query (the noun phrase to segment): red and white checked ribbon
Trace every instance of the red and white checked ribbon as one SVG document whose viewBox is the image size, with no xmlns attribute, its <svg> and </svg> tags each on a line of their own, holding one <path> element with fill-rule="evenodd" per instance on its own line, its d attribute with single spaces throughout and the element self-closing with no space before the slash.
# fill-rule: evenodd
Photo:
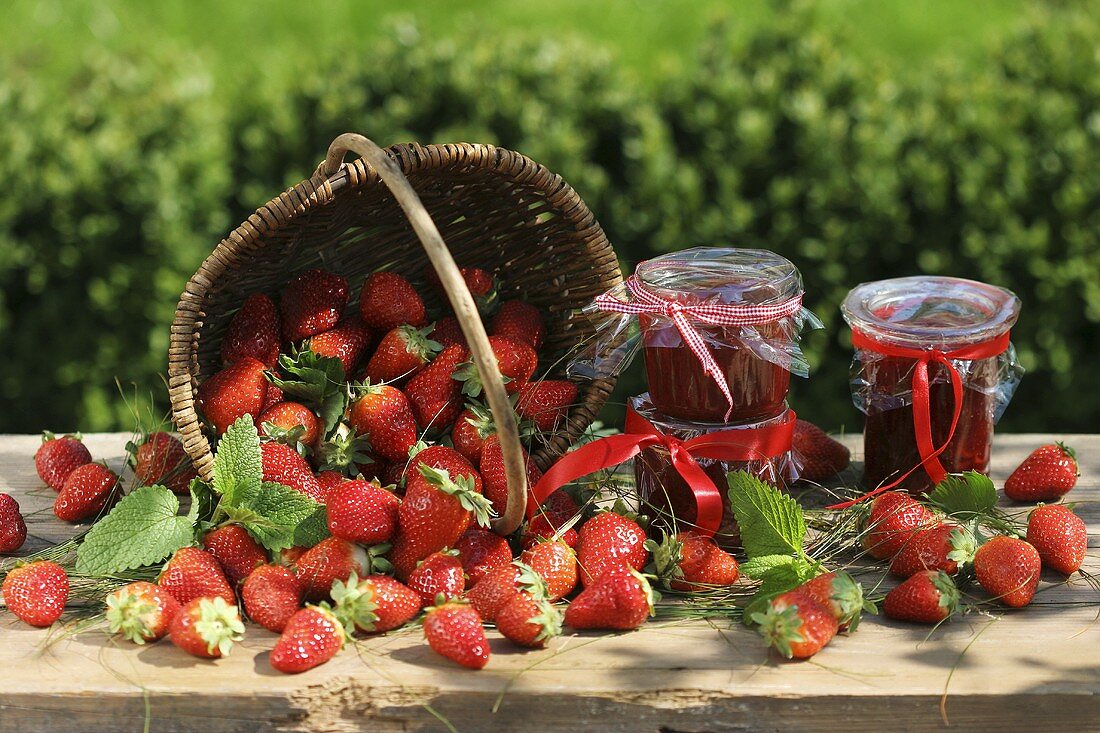
<svg viewBox="0 0 1100 733">
<path fill-rule="evenodd" d="M 713 325 L 760 325 L 791 316 L 800 311 L 802 306 L 801 294 L 781 303 L 767 305 L 753 304 L 684 304 L 662 298 L 646 288 L 635 273 L 624 282 L 632 300 L 624 302 L 606 292 L 595 299 L 596 306 L 602 311 L 634 314 L 657 313 L 665 315 L 672 320 L 681 336 L 703 366 L 704 372 L 714 380 L 726 398 L 729 408 L 726 413 L 727 422 L 733 407 L 733 401 L 725 375 L 715 361 L 702 336 L 691 323 L 691 319 Z"/>
</svg>

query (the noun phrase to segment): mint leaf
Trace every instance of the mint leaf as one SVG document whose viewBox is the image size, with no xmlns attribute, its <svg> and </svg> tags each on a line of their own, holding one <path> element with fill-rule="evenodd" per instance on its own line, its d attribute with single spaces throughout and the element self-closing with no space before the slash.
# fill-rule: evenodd
<svg viewBox="0 0 1100 733">
<path fill-rule="evenodd" d="M 225 502 L 229 505 L 238 505 L 244 503 L 259 490 L 263 473 L 259 437 L 250 415 L 245 415 L 233 423 L 219 440 L 217 452 L 214 459 L 214 476 L 213 489 L 224 497 Z"/>
<path fill-rule="evenodd" d="M 757 591 L 746 606 L 744 613 L 744 618 L 747 624 L 754 613 L 762 612 L 772 598 L 791 590 L 812 578 L 815 574 L 814 567 L 811 563 L 799 558 L 791 558 L 789 563 L 776 565 L 761 573 L 760 578 L 762 582 Z"/>
<path fill-rule="evenodd" d="M 749 559 L 740 565 L 741 574 L 749 578 L 761 579 L 773 572 L 795 563 L 797 559 L 794 555 L 766 555 Z"/>
<path fill-rule="evenodd" d="M 94 576 L 107 575 L 154 564 L 166 558 L 178 549 L 194 542 L 193 519 L 178 515 L 179 500 L 171 491 L 162 486 L 139 487 L 122 499 L 109 514 L 92 526 L 78 550 L 76 568 L 78 572 Z"/>
<path fill-rule="evenodd" d="M 970 471 L 960 475 L 949 475 L 935 487 L 928 497 L 929 501 L 939 507 L 947 514 L 963 521 L 987 514 L 995 507 L 997 500 L 997 493 L 993 482 L 986 476 L 977 472 Z"/>
<path fill-rule="evenodd" d="M 743 547 L 750 558 L 771 555 L 802 555 L 802 543 L 806 533 L 806 527 L 801 508 L 794 499 L 782 493 L 777 489 L 742 470 L 728 474 L 730 502 L 740 529 L 741 540 Z"/>
<path fill-rule="evenodd" d="M 269 380 L 286 394 L 316 410 L 323 421 L 325 438 L 331 437 L 346 409 L 349 398 L 346 386 L 346 377 L 343 364 L 338 358 L 321 356 L 308 349 L 291 355 L 280 355 L 279 366 L 288 375 L 286 379 L 270 375 Z"/>
<path fill-rule="evenodd" d="M 315 544 L 328 535 L 325 507 L 307 496 L 281 484 L 264 482 L 255 497 L 246 505 L 239 507 L 236 517 L 257 541 L 269 550 L 276 552 L 298 544 L 305 545 Z"/>
<path fill-rule="evenodd" d="M 191 481 L 190 488 L 191 504 L 187 518 L 193 524 L 210 521 L 217 506 L 218 498 L 210 484 L 200 478 L 196 478 Z"/>
</svg>

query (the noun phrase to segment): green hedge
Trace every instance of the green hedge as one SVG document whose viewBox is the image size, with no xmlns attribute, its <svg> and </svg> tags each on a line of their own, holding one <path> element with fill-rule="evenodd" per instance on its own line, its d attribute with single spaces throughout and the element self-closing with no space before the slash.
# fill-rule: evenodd
<svg viewBox="0 0 1100 733">
<path fill-rule="evenodd" d="M 385 43 L 347 49 L 286 79 L 242 79 L 237 94 L 216 94 L 201 58 L 91 57 L 58 99 L 18 65 L 0 69 L 0 112 L 7 135 L 0 139 L 0 174 L 8 194 L 0 201 L 0 338 L 9 355 L 0 377 L 0 431 L 130 428 L 133 422 L 117 397 L 114 377 L 160 394 L 170 318 L 181 286 L 224 233 L 273 194 L 309 174 L 336 133 L 360 129 L 381 142 L 479 140 L 520 150 L 565 176 L 595 211 L 627 265 L 656 253 L 707 242 L 769 247 L 794 259 L 804 272 L 810 304 L 829 328 L 806 339 L 815 373 L 793 393 L 799 412 L 828 426 L 856 428 L 860 422 L 847 397 L 848 338 L 836 307 L 851 284 L 918 272 L 956 274 L 1006 285 L 1021 294 L 1025 311 L 1014 336 L 1029 372 L 1004 423 L 1011 430 L 1094 430 L 1100 393 L 1091 383 L 1092 359 L 1100 356 L 1100 168 L 1095 163 L 1100 135 L 1100 24 L 1086 13 L 1059 10 L 1037 14 L 989 50 L 987 63 L 914 70 L 904 79 L 885 78 L 874 68 L 845 57 L 836 39 L 818 29 L 809 13 L 795 12 L 743 42 L 718 28 L 691 71 L 668 77 L 655 93 L 640 88 L 589 46 L 555 42 Z M 624 381 L 623 394 L 639 388 L 637 369 Z"/>
</svg>

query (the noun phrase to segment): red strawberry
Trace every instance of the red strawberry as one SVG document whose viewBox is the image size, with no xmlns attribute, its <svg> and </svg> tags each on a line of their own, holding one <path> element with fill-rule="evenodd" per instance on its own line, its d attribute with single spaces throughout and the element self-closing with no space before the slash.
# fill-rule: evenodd
<svg viewBox="0 0 1100 733">
<path fill-rule="evenodd" d="M 561 634 L 562 624 L 561 613 L 545 599 L 534 599 L 526 593 L 518 593 L 498 612 L 495 624 L 503 636 L 519 646 L 538 648 L 544 648 L 549 640 Z"/>
<path fill-rule="evenodd" d="M 527 525 L 522 538 L 522 543 L 526 548 L 540 539 L 548 539 L 553 537 L 579 513 L 580 509 L 567 492 L 559 490 L 550 495 Z M 575 547 L 578 539 L 577 522 L 562 531 L 560 538 L 571 547 Z"/>
<path fill-rule="evenodd" d="M 536 350 L 540 349 L 545 335 L 545 327 L 541 316 L 537 308 L 525 302 L 517 300 L 503 301 L 499 310 L 493 319 L 489 330 L 492 335 L 505 337 L 526 343 Z"/>
<path fill-rule="evenodd" d="M 429 339 L 430 327 L 419 330 L 412 326 L 402 325 L 388 331 L 382 338 L 359 379 L 376 383 L 397 383 L 410 378 L 420 372 L 443 347 L 434 337 Z"/>
<path fill-rule="evenodd" d="M 281 565 L 287 567 L 294 567 L 298 560 L 311 548 L 302 546 L 294 546 L 281 550 L 276 557 L 276 562 Z"/>
<path fill-rule="evenodd" d="M 1047 505 L 1036 508 L 1029 516 L 1026 538 L 1028 543 L 1035 547 L 1041 560 L 1042 565 L 1063 574 L 1069 575 L 1080 570 L 1086 555 L 1088 538 L 1086 525 L 1083 520 L 1064 505 Z"/>
<path fill-rule="evenodd" d="M 169 627 L 169 636 L 173 644 L 192 655 L 200 658 L 215 659 L 228 655 L 235 643 L 243 639 L 244 629 L 237 606 L 229 604 L 221 597 L 198 597 L 184 605 L 171 621 Z"/>
<path fill-rule="evenodd" d="M 928 624 L 935 624 L 947 619 L 957 611 L 960 595 L 952 578 L 941 570 L 922 570 L 911 576 L 888 593 L 883 603 L 883 611 L 886 616 L 893 619 Z"/>
<path fill-rule="evenodd" d="M 864 600 L 862 587 L 849 573 L 842 571 L 836 571 L 822 574 L 800 585 L 796 590 L 811 597 L 832 613 L 837 620 L 840 628 L 854 631 L 861 617 L 862 611 L 866 609 L 875 612 L 874 606 Z"/>
<path fill-rule="evenodd" d="M 198 391 L 199 406 L 208 423 L 221 435 L 239 418 L 245 415 L 257 416 L 262 408 L 269 384 L 264 374 L 265 367 L 263 363 L 251 357 L 243 357 L 203 382 Z"/>
<path fill-rule="evenodd" d="M 838 621 L 830 610 L 824 607 L 808 594 L 796 590 L 785 593 L 771 600 L 766 611 L 752 614 L 752 619 L 758 626 L 758 630 L 769 646 L 774 646 L 784 657 L 803 659 L 813 656 L 832 640 L 838 631 Z"/>
<path fill-rule="evenodd" d="M 1012 473 L 1005 482 L 1004 489 L 1006 496 L 1017 501 L 1053 501 L 1068 493 L 1076 484 L 1079 473 L 1079 468 L 1074 451 L 1063 443 L 1041 446 L 1031 453 Z"/>
<path fill-rule="evenodd" d="M 454 345 L 458 345 L 466 348 L 468 345 L 465 336 L 457 319 L 453 316 L 446 316 L 439 319 L 435 324 L 430 334 L 433 341 L 437 342 L 444 348 Z"/>
<path fill-rule="evenodd" d="M 496 431 L 492 416 L 488 409 L 479 403 L 473 402 L 468 402 L 465 408 L 457 417 L 452 429 L 451 438 L 455 448 L 472 463 L 476 465 L 480 463 L 481 451 L 486 439 Z"/>
<path fill-rule="evenodd" d="M 547 599 L 552 602 L 558 601 L 571 593 L 578 583 L 578 565 L 575 551 L 561 539 L 535 542 L 522 553 L 520 560 L 531 568 L 545 582 Z"/>
<path fill-rule="evenodd" d="M 414 475 L 418 473 L 420 465 L 424 465 L 448 472 L 451 476 L 462 476 L 472 480 L 477 493 L 483 493 L 483 483 L 482 478 L 469 461 L 454 449 L 446 446 L 421 444 L 420 450 L 410 451 L 412 455 L 408 462 L 407 475 Z"/>
<path fill-rule="evenodd" d="M 329 496 L 327 504 L 327 517 L 329 530 L 332 536 L 359 544 L 372 545 L 388 542 L 393 538 L 397 528 L 400 500 L 391 492 L 374 483 L 361 480 L 349 480 L 338 485 Z"/>
<path fill-rule="evenodd" d="M 188 495 L 191 481 L 196 477 L 197 473 L 182 443 L 177 437 L 165 432 L 155 432 L 148 435 L 146 439 L 138 446 L 129 445 L 131 452 L 130 462 L 137 480 L 141 486 L 163 485 L 178 494 Z"/>
<path fill-rule="evenodd" d="M 280 443 L 265 442 L 260 445 L 263 469 L 262 477 L 264 481 L 282 484 L 320 502 L 328 497 L 313 474 L 309 465 L 299 453 L 287 445 Z"/>
<path fill-rule="evenodd" d="M 284 401 L 285 397 L 283 391 L 273 384 L 268 383 L 259 413 L 261 415 L 269 409 L 280 402 Z"/>
<path fill-rule="evenodd" d="M 268 562 L 267 552 L 248 532 L 244 527 L 236 524 L 229 524 L 217 528 L 207 533 L 203 539 L 203 546 L 218 562 L 224 571 L 227 578 L 234 587 L 243 580 L 259 566 Z"/>
<path fill-rule="evenodd" d="M 92 455 L 77 436 L 66 435 L 59 438 L 48 432 L 44 432 L 42 443 L 37 450 L 34 457 L 36 471 L 44 483 L 56 491 L 60 491 L 70 473 L 79 467 L 92 462 Z"/>
<path fill-rule="evenodd" d="M 611 511 L 597 513 L 580 528 L 576 549 L 582 584 L 586 586 L 595 578 L 613 566 L 625 564 L 639 571 L 645 566 L 648 556 L 648 551 L 645 546 L 646 536 L 644 530 L 633 520 Z"/>
<path fill-rule="evenodd" d="M 681 546 L 677 566 L 679 571 L 671 582 L 671 587 L 677 590 L 696 591 L 714 587 L 730 586 L 739 579 L 739 565 L 734 557 L 717 546 L 713 539 L 696 536 L 689 533 L 681 533 L 677 538 Z"/>
<path fill-rule="evenodd" d="M 490 272 L 478 267 L 459 267 L 463 279 L 473 297 L 479 313 L 483 316 L 489 315 L 496 309 L 498 297 L 496 280 Z M 446 295 L 440 279 L 432 266 L 428 265 L 425 269 L 425 279 L 438 290 L 441 294 Z"/>
<path fill-rule="evenodd" d="M 500 373 L 504 378 L 506 391 L 510 394 L 518 393 L 528 382 L 536 370 L 538 361 L 536 351 L 525 342 L 497 336 L 490 336 L 489 341 L 494 353 Z M 475 398 L 483 392 L 482 378 L 474 361 L 467 361 L 459 366 L 454 373 L 454 377 L 463 383 L 461 393 Z"/>
<path fill-rule="evenodd" d="M 361 576 L 367 575 L 370 569 L 368 555 L 361 547 L 336 537 L 329 537 L 305 552 L 296 562 L 296 574 L 303 587 L 306 599 L 313 601 L 327 598 L 335 580 L 347 581 L 353 572 Z"/>
<path fill-rule="evenodd" d="M 467 576 L 467 588 L 473 587 L 494 568 L 509 564 L 512 560 L 511 549 L 506 540 L 493 532 L 475 527 L 467 530 L 454 545 L 459 554 L 462 566 Z"/>
<path fill-rule="evenodd" d="M 516 409 L 520 416 L 533 421 L 539 430 L 546 432 L 552 432 L 559 421 L 564 419 L 570 407 L 576 402 L 579 390 L 576 384 L 565 380 L 542 380 L 534 382 L 530 382 L 520 388 Z"/>
<path fill-rule="evenodd" d="M 331 595 L 336 604 L 336 614 L 348 631 L 355 629 L 365 633 L 381 633 L 400 627 L 412 620 L 420 612 L 422 603 L 419 594 L 388 575 L 371 575 L 361 579 L 354 573 L 347 582 L 337 581 L 333 584 Z"/>
<path fill-rule="evenodd" d="M 1030 604 L 1038 585 L 1041 568 L 1041 558 L 1036 548 L 1022 540 L 998 535 L 985 543 L 977 550 L 974 559 L 974 572 L 981 586 L 1003 604 L 1012 607 L 1022 607 Z"/>
<path fill-rule="evenodd" d="M 329 330 L 337 325 L 347 304 L 349 295 L 347 280 L 341 276 L 319 269 L 312 269 L 302 273 L 288 283 L 282 294 L 280 304 L 282 335 L 288 342 L 295 342 Z"/>
<path fill-rule="evenodd" d="M 401 391 L 392 386 L 367 384 L 360 389 L 358 398 L 351 408 L 350 422 L 357 435 L 366 436 L 374 453 L 390 461 L 404 460 L 418 440 L 417 423 L 408 400 Z"/>
<path fill-rule="evenodd" d="M 419 327 L 426 323 L 424 302 L 410 282 L 401 275 L 391 272 L 377 272 L 368 277 L 362 287 L 360 299 L 360 314 L 364 322 L 375 331 L 385 332 L 404 324 L 409 324 Z"/>
<path fill-rule="evenodd" d="M 100 463 L 90 463 L 79 467 L 69 474 L 61 491 L 56 498 L 54 505 L 54 513 L 61 520 L 71 522 L 79 522 L 97 515 L 113 502 L 116 497 L 116 490 L 119 480 L 118 476 Z"/>
<path fill-rule="evenodd" d="M 482 618 L 488 622 L 493 622 L 499 611 L 513 596 L 522 591 L 536 598 L 547 598 L 547 589 L 544 581 L 532 568 L 517 561 L 492 570 L 467 593 L 467 597 Z"/>
<path fill-rule="evenodd" d="M 972 533 L 966 529 L 953 524 L 942 524 L 918 532 L 909 539 L 890 563 L 890 573 L 901 578 L 907 578 L 923 570 L 941 570 L 950 575 L 955 575 L 959 570 L 960 565 L 971 561 L 977 546 Z"/>
<path fill-rule="evenodd" d="M 8 573 L 0 587 L 7 609 L 24 622 L 32 626 L 41 627 L 50 626 L 59 619 L 63 612 L 69 596 L 69 579 L 64 569 L 55 562 L 42 560 L 17 566 Z"/>
<path fill-rule="evenodd" d="M 260 434 L 297 448 L 299 443 L 314 452 L 318 448 L 322 430 L 321 421 L 310 409 L 301 403 L 284 401 L 276 404 L 261 413 L 258 420 Z"/>
<path fill-rule="evenodd" d="M 295 575 L 285 567 L 270 564 L 259 566 L 246 577 L 241 587 L 241 596 L 246 613 L 252 621 L 275 633 L 282 633 L 288 621 L 301 606 L 304 594 L 301 584 Z"/>
<path fill-rule="evenodd" d="M 346 636 L 343 626 L 327 606 L 307 606 L 294 614 L 288 621 L 279 639 L 273 648 L 270 657 L 271 666 L 281 672 L 291 674 L 303 672 L 325 663 L 333 658 L 343 647 Z"/>
<path fill-rule="evenodd" d="M 235 606 L 236 596 L 219 563 L 212 554 L 197 547 L 185 547 L 176 551 L 165 565 L 158 579 L 158 585 L 172 594 L 181 605 L 185 605 L 198 598 L 222 598 L 228 606 Z"/>
<path fill-rule="evenodd" d="M 482 626 L 482 620 L 474 608 L 464 602 L 452 600 L 428 609 L 424 619 L 424 633 L 430 647 L 439 654 L 467 668 L 480 669 L 487 664 L 490 654 L 490 648 Z"/>
<path fill-rule="evenodd" d="M 877 559 L 888 559 L 896 555 L 918 530 L 932 526 L 936 523 L 935 517 L 921 504 L 907 494 L 896 491 L 887 491 L 877 496 L 873 502 L 862 543 L 867 552 Z"/>
<path fill-rule="evenodd" d="M 343 482 L 350 480 L 340 472 L 332 470 L 318 472 L 315 477 L 321 487 L 322 495 L 325 497 L 323 503 L 327 504 L 334 489 Z"/>
<path fill-rule="evenodd" d="M 509 493 L 503 454 L 498 434 L 487 437 L 483 447 L 479 466 L 484 484 L 484 494 L 498 514 L 503 514 L 507 506 Z M 541 472 L 529 458 L 526 451 L 521 447 L 521 453 L 527 469 L 527 482 L 529 488 L 534 486 L 541 477 Z"/>
<path fill-rule="evenodd" d="M 445 348 L 431 363 L 407 383 L 405 393 L 412 407 L 418 425 L 426 429 L 444 430 L 453 423 L 462 408 L 461 384 L 452 377 L 458 367 L 469 358 L 469 352 L 465 347 L 456 345 Z"/>
<path fill-rule="evenodd" d="M 239 311 L 233 316 L 221 341 L 221 356 L 224 365 L 229 365 L 246 357 L 257 359 L 270 368 L 275 368 L 278 359 L 282 338 L 279 317 L 275 304 L 267 295 L 256 293 L 247 298 Z"/>
<path fill-rule="evenodd" d="M 358 316 L 350 316 L 340 321 L 334 328 L 312 336 L 309 340 L 309 349 L 319 356 L 339 359 L 343 365 L 345 375 L 350 376 L 363 358 L 371 342 L 372 336 L 371 331 Z"/>
<path fill-rule="evenodd" d="M 649 615 L 653 613 L 654 595 L 647 580 L 634 569 L 619 563 L 605 570 L 585 587 L 570 604 L 565 613 L 565 623 L 576 629 L 632 630 L 640 627 Z"/>
<path fill-rule="evenodd" d="M 26 540 L 27 532 L 27 527 L 18 503 L 13 497 L 5 493 L 0 493 L 0 553 L 13 553 L 20 549 Z"/>
<path fill-rule="evenodd" d="M 461 596 L 465 586 L 465 576 L 460 558 L 456 550 L 444 550 L 433 553 L 419 563 L 415 569 L 408 575 L 407 586 L 419 594 L 424 607 L 430 606 L 437 601 L 437 596 L 442 596 L 445 601 Z"/>
<path fill-rule="evenodd" d="M 164 589 L 152 583 L 144 581 L 136 581 L 115 590 L 106 597 L 106 619 L 111 633 L 119 633 L 132 642 L 140 645 L 163 638 L 168 632 L 170 623 L 181 608 L 176 598 Z"/>
<path fill-rule="evenodd" d="M 798 419 L 795 425 L 792 444 L 793 449 L 802 459 L 802 469 L 799 477 L 805 480 L 815 482 L 822 482 L 838 474 L 850 465 L 850 452 L 848 448 L 832 438 L 823 430 L 810 422 Z"/>
</svg>

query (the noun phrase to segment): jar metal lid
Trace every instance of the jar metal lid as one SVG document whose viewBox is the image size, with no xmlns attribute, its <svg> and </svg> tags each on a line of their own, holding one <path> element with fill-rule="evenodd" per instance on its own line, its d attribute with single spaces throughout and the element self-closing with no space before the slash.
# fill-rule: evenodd
<svg viewBox="0 0 1100 733">
<path fill-rule="evenodd" d="M 727 304 L 778 304 L 803 293 L 803 283 L 797 267 L 790 260 L 768 250 L 721 247 L 696 247 L 668 254 L 639 263 L 635 272 L 644 285 L 665 299 L 682 302 L 687 298 L 692 301 Z"/>
</svg>

